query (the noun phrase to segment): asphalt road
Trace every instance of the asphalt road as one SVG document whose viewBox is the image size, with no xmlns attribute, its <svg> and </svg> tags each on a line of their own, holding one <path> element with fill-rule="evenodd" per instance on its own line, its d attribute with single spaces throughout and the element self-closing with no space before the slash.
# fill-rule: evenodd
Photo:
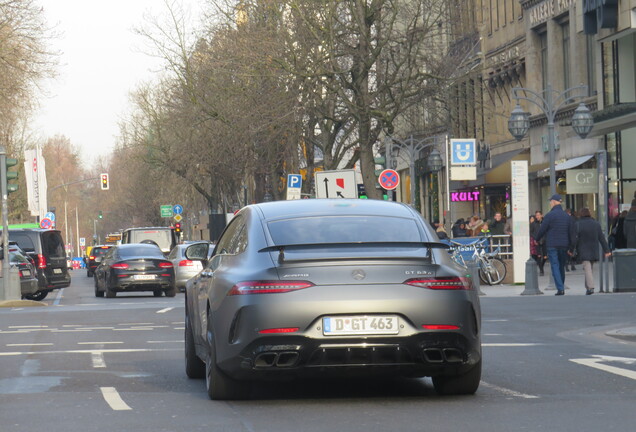
<svg viewBox="0 0 636 432">
<path fill-rule="evenodd" d="M 0 428 L 1 432 L 114 431 L 398 431 L 632 431 L 636 422 L 636 342 L 606 336 L 612 330 L 635 326 L 636 295 L 627 293 L 587 296 L 538 296 L 482 297 L 484 370 L 480 389 L 475 396 L 443 397 L 436 395 L 429 379 L 367 380 L 324 380 L 261 384 L 254 389 L 251 401 L 215 402 L 208 400 L 203 381 L 186 378 L 183 365 L 183 293 L 174 298 L 156 298 L 149 294 L 118 295 L 115 299 L 94 298 L 92 284 L 83 271 L 74 271 L 72 286 L 46 298 L 47 307 L 0 308 Z"/>
</svg>

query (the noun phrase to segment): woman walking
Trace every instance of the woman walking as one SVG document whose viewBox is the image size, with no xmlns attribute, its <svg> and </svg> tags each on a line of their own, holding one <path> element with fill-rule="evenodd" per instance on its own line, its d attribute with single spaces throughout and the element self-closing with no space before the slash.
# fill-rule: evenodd
<svg viewBox="0 0 636 432">
<path fill-rule="evenodd" d="M 599 259 L 599 242 L 602 247 L 606 257 L 611 255 L 608 245 L 599 223 L 591 217 L 590 209 L 584 206 L 579 213 L 580 217 L 577 223 L 577 234 L 576 249 L 578 252 L 578 257 L 582 263 L 585 274 L 585 281 L 586 295 L 592 295 L 594 291 L 593 263 Z"/>
</svg>

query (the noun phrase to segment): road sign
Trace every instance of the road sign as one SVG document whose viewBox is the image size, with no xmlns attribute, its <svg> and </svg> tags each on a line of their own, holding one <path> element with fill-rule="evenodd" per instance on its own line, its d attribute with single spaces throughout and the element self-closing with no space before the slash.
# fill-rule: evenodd
<svg viewBox="0 0 636 432">
<path fill-rule="evenodd" d="M 47 212 L 44 217 L 53 220 L 51 221 L 55 221 L 55 213 L 51 212 Z"/>
<path fill-rule="evenodd" d="M 172 210 L 174 214 L 179 215 L 183 212 L 183 208 L 182 206 L 177 204 L 172 207 Z"/>
<path fill-rule="evenodd" d="M 174 219 L 176 222 L 180 222 L 183 218 L 180 214 L 176 214 L 174 217 Z"/>
<path fill-rule="evenodd" d="M 84 237 L 80 237 L 79 242 L 81 247 L 85 246 L 85 239 Z"/>
<path fill-rule="evenodd" d="M 451 139 L 451 165 L 476 165 L 477 161 L 476 143 L 476 139 Z"/>
<path fill-rule="evenodd" d="M 395 170 L 389 169 L 385 169 L 379 174 L 378 181 L 381 187 L 386 190 L 392 190 L 396 189 L 400 182 L 399 174 Z"/>
<path fill-rule="evenodd" d="M 301 199 L 302 176 L 299 174 L 288 174 L 287 185 L 287 200 Z"/>
<path fill-rule="evenodd" d="M 53 226 L 53 222 L 51 219 L 47 218 L 43 218 L 40 222 L 40 227 L 44 229 L 49 229 Z"/>
<path fill-rule="evenodd" d="M 321 171 L 315 173 L 315 180 L 316 198 L 348 198 L 353 199 L 357 198 L 357 184 L 355 176 L 355 170 L 341 170 L 339 171 Z"/>
<path fill-rule="evenodd" d="M 173 210 L 172 205 L 161 205 L 160 207 L 161 217 L 172 217 L 173 215 Z"/>
</svg>

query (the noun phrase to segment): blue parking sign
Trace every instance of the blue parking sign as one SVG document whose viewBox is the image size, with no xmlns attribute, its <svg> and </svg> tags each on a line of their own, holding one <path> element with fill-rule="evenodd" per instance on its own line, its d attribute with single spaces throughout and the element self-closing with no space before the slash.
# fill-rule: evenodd
<svg viewBox="0 0 636 432">
<path fill-rule="evenodd" d="M 288 174 L 288 178 L 287 187 L 290 188 L 301 188 L 302 186 L 302 175 L 298 174 Z"/>
<path fill-rule="evenodd" d="M 451 139 L 451 165 L 476 165 L 477 161 L 476 143 L 476 139 Z"/>
</svg>

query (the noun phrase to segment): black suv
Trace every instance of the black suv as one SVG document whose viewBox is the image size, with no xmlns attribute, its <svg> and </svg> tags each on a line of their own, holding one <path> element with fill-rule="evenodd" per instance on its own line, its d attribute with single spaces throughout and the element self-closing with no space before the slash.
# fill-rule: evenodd
<svg viewBox="0 0 636 432">
<path fill-rule="evenodd" d="M 71 277 L 68 270 L 63 238 L 62 237 L 60 231 L 47 229 L 9 229 L 9 241 L 15 241 L 35 262 L 39 288 L 37 292 L 27 297 L 33 300 L 43 300 L 51 290 L 67 287 L 71 285 Z"/>
</svg>

